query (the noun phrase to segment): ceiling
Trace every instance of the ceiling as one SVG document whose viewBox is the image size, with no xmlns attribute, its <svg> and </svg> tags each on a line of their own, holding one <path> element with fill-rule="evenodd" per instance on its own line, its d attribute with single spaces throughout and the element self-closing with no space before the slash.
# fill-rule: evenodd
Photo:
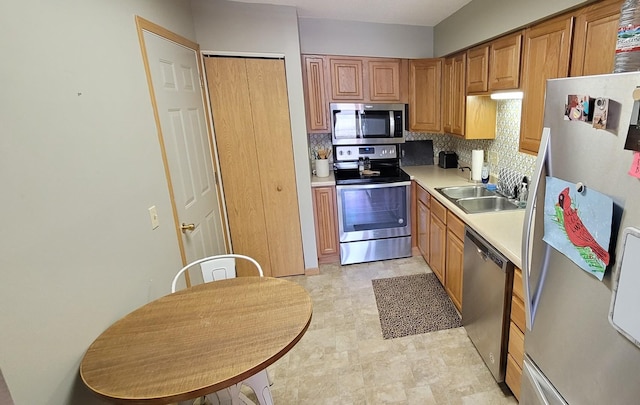
<svg viewBox="0 0 640 405">
<path fill-rule="evenodd" d="M 367 22 L 424 26 L 433 27 L 471 1 L 472 0 L 230 0 L 239 2 L 270 4 L 296 7 L 299 18 L 316 18 Z"/>
</svg>

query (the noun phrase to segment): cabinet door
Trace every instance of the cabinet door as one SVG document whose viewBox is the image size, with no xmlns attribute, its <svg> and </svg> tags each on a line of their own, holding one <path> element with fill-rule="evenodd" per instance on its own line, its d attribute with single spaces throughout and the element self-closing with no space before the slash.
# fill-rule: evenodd
<svg viewBox="0 0 640 405">
<path fill-rule="evenodd" d="M 391 59 L 385 60 L 373 59 L 367 61 L 367 71 L 369 86 L 369 99 L 372 101 L 380 101 L 399 102 L 401 99 L 401 61 L 398 59 Z"/>
<path fill-rule="evenodd" d="M 445 286 L 448 293 L 454 304 L 459 311 L 462 311 L 462 298 L 463 276 L 463 267 L 464 245 L 462 241 L 452 234 L 447 235 L 446 254 L 446 269 Z"/>
<path fill-rule="evenodd" d="M 492 42 L 490 46 L 489 61 L 489 74 L 488 89 L 491 91 L 517 89 L 520 85 L 520 72 L 522 39 L 522 31 L 518 33 L 498 39 Z"/>
<path fill-rule="evenodd" d="M 454 87 L 453 82 L 454 78 L 453 71 L 453 58 L 446 58 L 443 63 L 442 80 L 442 128 L 445 133 L 452 133 L 453 121 Z"/>
<path fill-rule="evenodd" d="M 303 77 L 305 100 L 307 129 L 308 133 L 329 133 L 329 121 L 328 100 L 326 96 L 326 59 L 321 56 L 304 55 L 303 58 Z"/>
<path fill-rule="evenodd" d="M 360 101 L 364 100 L 363 85 L 363 63 L 362 59 L 347 59 L 332 57 L 329 58 L 331 82 L 331 97 L 333 101 L 342 101 L 347 100 Z"/>
<path fill-rule="evenodd" d="M 410 130 L 420 132 L 442 132 L 441 117 L 441 91 L 442 59 L 424 59 L 422 60 L 411 60 L 409 66 L 409 114 Z"/>
<path fill-rule="evenodd" d="M 429 242 L 430 260 L 429 265 L 444 287 L 445 283 L 446 244 L 446 226 L 432 211 L 431 215 L 430 228 Z"/>
<path fill-rule="evenodd" d="M 319 263 L 327 263 L 337 261 L 339 257 L 338 230 L 335 187 L 315 187 L 313 190 L 314 212 L 318 258 Z"/>
<path fill-rule="evenodd" d="M 467 51 L 467 70 L 466 89 L 467 93 L 480 93 L 487 92 L 488 88 L 489 62 L 489 45 L 484 45 L 479 47 L 474 48 Z"/>
<path fill-rule="evenodd" d="M 571 76 L 579 76 L 612 73 L 615 65 L 615 51 L 622 0 L 607 0 L 581 9 L 576 18 L 571 61 Z"/>
<path fill-rule="evenodd" d="M 466 88 L 465 84 L 466 70 L 466 53 L 457 54 L 453 59 L 452 76 L 452 112 L 451 133 L 454 134 L 464 136 L 465 132 L 466 97 Z"/>
<path fill-rule="evenodd" d="M 522 117 L 519 148 L 521 152 L 537 154 L 542 131 L 544 111 L 544 101 L 547 79 L 567 77 L 569 70 L 569 62 L 573 17 L 562 16 L 529 28 L 525 31 L 524 44 L 524 52 L 522 78 L 522 89 L 524 94 L 522 102 Z"/>
<path fill-rule="evenodd" d="M 421 186 L 417 186 L 417 245 L 419 250 L 427 263 L 430 261 L 429 248 L 430 221 L 429 194 Z"/>
</svg>

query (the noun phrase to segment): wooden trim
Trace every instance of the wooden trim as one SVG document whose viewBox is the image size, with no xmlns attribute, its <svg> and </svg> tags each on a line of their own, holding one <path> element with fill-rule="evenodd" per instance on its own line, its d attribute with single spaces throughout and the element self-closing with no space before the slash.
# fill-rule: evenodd
<svg viewBox="0 0 640 405">
<path fill-rule="evenodd" d="M 305 276 L 318 275 L 320 274 L 320 271 L 318 267 L 314 268 L 308 268 L 304 270 L 304 274 Z"/>
</svg>

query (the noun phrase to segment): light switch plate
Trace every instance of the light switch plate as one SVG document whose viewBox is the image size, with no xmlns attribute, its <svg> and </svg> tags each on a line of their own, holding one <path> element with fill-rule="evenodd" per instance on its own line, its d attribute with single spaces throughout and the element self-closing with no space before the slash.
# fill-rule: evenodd
<svg viewBox="0 0 640 405">
<path fill-rule="evenodd" d="M 152 229 L 155 229 L 159 227 L 159 220 L 157 210 L 155 206 L 152 206 L 148 209 L 151 221 Z"/>
</svg>

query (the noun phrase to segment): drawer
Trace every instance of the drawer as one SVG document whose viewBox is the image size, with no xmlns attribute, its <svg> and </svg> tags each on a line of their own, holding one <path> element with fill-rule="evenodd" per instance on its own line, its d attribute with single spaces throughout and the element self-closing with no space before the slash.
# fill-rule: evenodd
<svg viewBox="0 0 640 405">
<path fill-rule="evenodd" d="M 521 330 L 516 326 L 514 322 L 510 322 L 510 329 L 508 347 L 508 352 L 514 359 L 517 365 L 522 369 L 523 365 L 524 351 L 524 340 L 525 336 Z"/>
<path fill-rule="evenodd" d="M 523 286 L 522 273 L 521 269 L 520 269 L 516 267 L 514 271 L 513 286 L 513 294 L 517 296 L 521 300 L 524 302 Z"/>
<path fill-rule="evenodd" d="M 458 237 L 461 241 L 464 241 L 465 227 L 465 223 L 461 220 L 454 214 L 448 210 L 447 215 L 447 227 L 449 232 L 451 232 Z"/>
<path fill-rule="evenodd" d="M 520 388 L 522 373 L 522 369 L 520 369 L 511 355 L 509 354 L 507 357 L 507 364 L 506 369 L 505 382 L 511 390 L 516 398 L 519 400 L 520 394 Z"/>
<path fill-rule="evenodd" d="M 444 206 L 438 201 L 434 198 L 432 199 L 431 200 L 431 211 L 432 215 L 435 215 L 441 221 L 445 224 L 447 223 L 447 219 L 446 218 L 447 214 L 447 210 L 445 206 Z"/>
<path fill-rule="evenodd" d="M 526 320 L 525 315 L 524 304 L 522 300 L 515 296 L 512 296 L 511 320 L 521 331 L 526 332 Z"/>
<path fill-rule="evenodd" d="M 423 188 L 421 186 L 417 185 L 417 200 L 422 202 L 423 203 L 428 207 L 429 207 L 429 203 L 430 197 L 429 193 Z"/>
</svg>

